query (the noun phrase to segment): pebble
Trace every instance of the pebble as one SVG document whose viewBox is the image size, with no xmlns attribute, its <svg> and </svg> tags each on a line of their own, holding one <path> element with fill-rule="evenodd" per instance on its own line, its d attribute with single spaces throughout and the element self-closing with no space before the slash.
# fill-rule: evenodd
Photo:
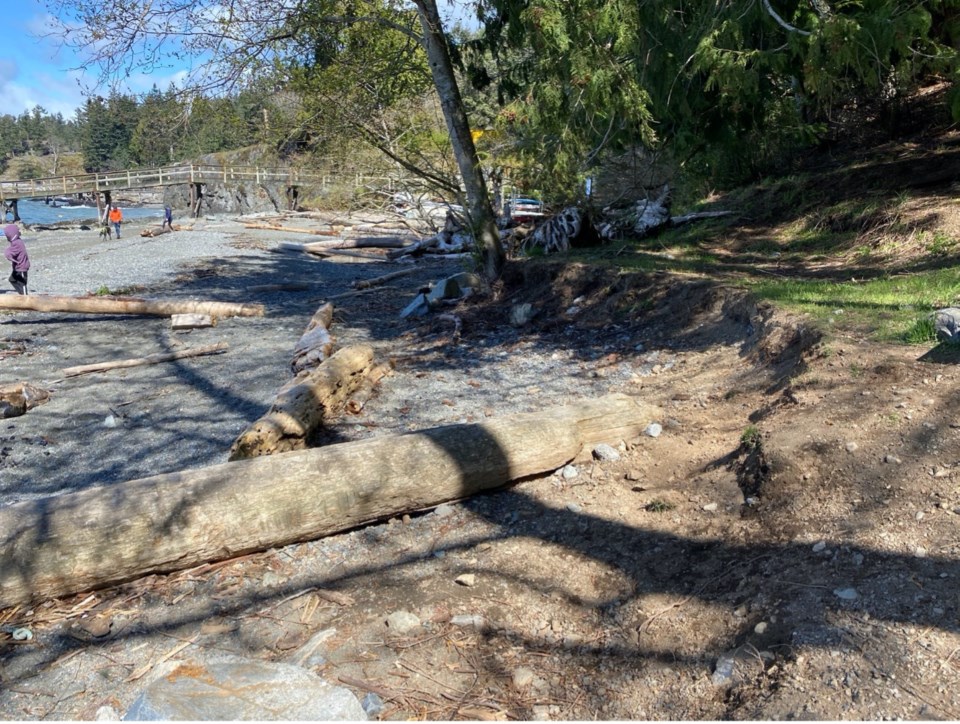
<svg viewBox="0 0 960 724">
<path fill-rule="evenodd" d="M 850 601 L 855 600 L 860 596 L 855 589 L 851 588 L 843 588 L 841 589 L 834 589 L 833 591 L 834 595 L 841 599 Z"/>
<path fill-rule="evenodd" d="M 891 454 L 887 454 L 884 458 L 884 462 L 892 464 L 899 464 L 903 461 L 898 457 Z"/>
<path fill-rule="evenodd" d="M 578 514 L 583 512 L 583 508 L 579 504 L 571 502 L 571 503 L 566 504 L 565 508 L 569 511 Z"/>
<path fill-rule="evenodd" d="M 455 511 L 451 505 L 445 504 L 440 504 L 434 511 L 434 515 L 438 518 L 446 518 L 450 516 L 454 515 Z"/>
<path fill-rule="evenodd" d="M 479 614 L 459 614 L 451 617 L 450 622 L 452 625 L 464 628 L 470 628 L 483 629 L 486 623 L 485 618 Z"/>
<path fill-rule="evenodd" d="M 535 675 L 533 671 L 526 667 L 520 667 L 513 672 L 512 679 L 513 685 L 518 691 L 522 691 L 530 687 L 534 680 Z"/>
<path fill-rule="evenodd" d="M 812 546 L 812 551 L 815 553 L 819 553 L 825 550 L 827 545 L 825 541 L 820 541 Z"/>
<path fill-rule="evenodd" d="M 466 574 L 462 574 L 455 579 L 455 583 L 467 587 L 473 587 L 476 583 L 476 578 L 475 574 L 468 573 Z"/>
<path fill-rule="evenodd" d="M 768 626 L 768 622 L 759 622 L 754 628 L 754 632 L 759 635 L 764 634 L 767 630 Z"/>
<path fill-rule="evenodd" d="M 121 721 L 121 716 L 119 712 L 111 706 L 105 705 L 98 708 L 95 715 L 95 721 Z"/>
<path fill-rule="evenodd" d="M 117 428 L 117 423 L 116 418 L 112 415 L 108 415 L 104 420 L 103 425 L 107 428 Z"/>
<path fill-rule="evenodd" d="M 647 426 L 644 433 L 648 436 L 652 438 L 658 438 L 661 434 L 663 429 L 661 425 L 657 423 L 652 423 Z"/>
<path fill-rule="evenodd" d="M 718 503 L 708 503 L 704 505 L 703 504 L 702 509 L 707 512 L 715 512 L 718 508 Z"/>
<path fill-rule="evenodd" d="M 408 611 L 400 610 L 392 613 L 386 618 L 386 623 L 389 628 L 399 634 L 405 634 L 415 629 L 421 625 L 420 619 L 414 614 Z"/>
<path fill-rule="evenodd" d="M 620 455 L 618 451 L 609 444 L 599 444 L 593 448 L 592 453 L 594 458 L 600 461 L 607 462 L 614 462 L 620 460 Z"/>
<path fill-rule="evenodd" d="M 568 464 L 562 468 L 561 473 L 563 479 L 568 480 L 573 480 L 579 476 L 579 471 L 577 467 L 573 465 Z"/>
<path fill-rule="evenodd" d="M 860 446 L 855 442 L 851 441 L 846 443 L 845 448 L 848 452 L 852 453 L 858 450 Z"/>
</svg>

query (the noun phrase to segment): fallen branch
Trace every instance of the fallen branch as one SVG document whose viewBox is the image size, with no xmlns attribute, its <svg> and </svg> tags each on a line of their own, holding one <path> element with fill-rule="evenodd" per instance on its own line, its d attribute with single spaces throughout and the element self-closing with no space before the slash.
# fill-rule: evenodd
<svg viewBox="0 0 960 724">
<path fill-rule="evenodd" d="M 403 239 L 394 237 L 360 237 L 352 239 L 343 239 L 315 242 L 310 243 L 306 245 L 308 251 L 312 249 L 352 249 L 375 248 L 390 248 L 394 249 L 404 247 L 408 242 Z"/>
<path fill-rule="evenodd" d="M 655 409 L 620 394 L 571 405 L 489 420 L 483 423 L 450 425 L 409 434 L 386 436 L 172 473 L 0 507 L 0 609 L 32 600 L 91 590 L 157 572 L 167 572 L 341 532 L 369 522 L 463 498 L 516 480 L 556 470 L 599 444 L 634 439 L 656 415 Z"/>
<path fill-rule="evenodd" d="M 383 284 L 394 279 L 407 275 L 416 270 L 413 268 L 409 268 L 370 279 L 355 281 L 352 286 L 357 290 L 361 290 L 366 289 Z"/>
<path fill-rule="evenodd" d="M 387 258 L 393 260 L 398 259 L 402 257 L 419 251 L 428 249 L 439 244 L 439 237 L 435 235 L 426 239 L 421 240 L 402 248 L 387 252 Z"/>
<path fill-rule="evenodd" d="M 91 314 L 126 314 L 160 316 L 171 316 L 175 314 L 206 314 L 220 318 L 236 316 L 264 316 L 264 306 L 259 304 L 238 304 L 222 302 L 196 301 L 167 301 L 105 296 L 71 297 L 66 296 L 2 294 L 0 298 L 0 309 L 31 310 L 45 312 L 69 312 Z"/>
<path fill-rule="evenodd" d="M 143 357 L 97 363 L 66 368 L 61 371 L 66 378 L 96 372 L 108 371 L 115 369 L 157 364 L 186 358 L 224 353 L 230 347 L 225 341 L 207 346 L 167 353 L 157 353 Z"/>
<path fill-rule="evenodd" d="M 337 256 L 358 258 L 369 259 L 379 261 L 385 261 L 385 256 L 367 252 L 325 248 L 311 248 L 312 245 L 304 245 L 304 251 L 311 254 L 324 257 L 329 256 Z"/>
<path fill-rule="evenodd" d="M 731 215 L 735 212 L 729 211 L 706 211 L 702 212 L 695 212 L 679 216 L 670 217 L 670 225 L 678 225 L 702 219 L 723 217 Z"/>
</svg>

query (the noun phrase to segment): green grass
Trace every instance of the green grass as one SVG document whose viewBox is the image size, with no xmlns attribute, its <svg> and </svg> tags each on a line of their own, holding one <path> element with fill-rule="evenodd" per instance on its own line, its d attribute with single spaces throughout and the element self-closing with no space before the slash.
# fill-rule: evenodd
<svg viewBox="0 0 960 724">
<path fill-rule="evenodd" d="M 817 280 L 763 280 L 746 284 L 757 297 L 795 311 L 806 313 L 828 328 L 857 328 L 880 340 L 891 341 L 907 341 L 907 333 L 918 324 L 918 317 L 939 308 L 955 304 L 960 297 L 960 270 L 951 268 L 858 282 L 844 282 Z M 912 343 L 919 343 L 919 338 L 914 333 Z"/>
</svg>

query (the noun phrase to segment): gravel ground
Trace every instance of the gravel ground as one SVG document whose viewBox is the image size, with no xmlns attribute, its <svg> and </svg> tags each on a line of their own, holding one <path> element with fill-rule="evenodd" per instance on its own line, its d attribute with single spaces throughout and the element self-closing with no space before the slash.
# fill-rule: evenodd
<svg viewBox="0 0 960 724">
<path fill-rule="evenodd" d="M 293 345 L 324 298 L 349 291 L 354 279 L 376 276 L 397 267 L 378 263 L 337 263 L 302 254 L 277 251 L 277 242 L 290 236 L 262 230 L 247 238 L 240 220 L 220 219 L 199 221 L 193 228 L 152 238 L 141 237 L 130 223 L 125 238 L 100 243 L 94 232 L 48 231 L 25 235 L 32 261 L 31 290 L 39 294 L 79 294 L 105 287 L 149 298 L 264 303 L 267 312 L 263 318 L 228 318 L 207 329 L 173 333 L 166 317 L 25 312 L 0 314 L 0 345 L 12 353 L 0 362 L 3 382 L 22 380 L 51 391 L 51 400 L 22 417 L 5 420 L 0 433 L 0 504 L 221 462 L 235 437 L 267 409 L 280 386 L 290 379 L 289 363 Z M 62 367 L 129 358 L 217 343 L 228 343 L 227 353 L 63 379 Z M 388 344 L 394 329 L 377 327 L 352 328 L 339 323 L 335 332 L 339 344 L 370 340 Z M 404 284 L 415 285 L 441 276 L 450 265 L 442 261 L 422 263 Z M 309 287 L 302 291 L 250 293 L 252 285 L 305 282 Z M 412 294 L 397 294 L 396 305 L 405 304 Z"/>
</svg>

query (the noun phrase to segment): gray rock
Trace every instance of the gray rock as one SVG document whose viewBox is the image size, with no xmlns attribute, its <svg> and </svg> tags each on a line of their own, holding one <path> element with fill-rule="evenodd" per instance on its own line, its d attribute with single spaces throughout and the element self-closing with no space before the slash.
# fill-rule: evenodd
<svg viewBox="0 0 960 724">
<path fill-rule="evenodd" d="M 644 432 L 647 436 L 655 438 L 659 437 L 663 430 L 662 426 L 658 423 L 650 423 L 647 427 Z"/>
<path fill-rule="evenodd" d="M 467 587 L 473 587 L 476 583 L 476 578 L 475 574 L 468 573 L 466 574 L 462 574 L 455 579 L 455 583 Z"/>
<path fill-rule="evenodd" d="M 742 682 L 748 677 L 751 666 L 756 665 L 749 653 L 738 648 L 722 654 L 717 661 L 711 679 L 713 685 L 719 687 L 728 687 Z"/>
<path fill-rule="evenodd" d="M 510 315 L 510 324 L 516 327 L 520 327 L 530 322 L 536 314 L 532 304 L 525 303 L 523 304 L 515 305 L 511 308 Z"/>
<path fill-rule="evenodd" d="M 314 674 L 296 666 L 231 657 L 221 661 L 199 664 L 195 662 L 179 666 L 167 676 L 154 680 L 136 699 L 124 716 L 125 721 L 187 720 L 197 721 L 265 720 L 316 721 L 336 720 L 365 721 L 367 717 L 355 695 L 345 688 L 332 685 Z"/>
<path fill-rule="evenodd" d="M 434 509 L 434 515 L 438 518 L 446 518 L 451 516 L 455 514 L 455 511 L 453 507 L 445 503 L 438 506 Z"/>
<path fill-rule="evenodd" d="M 960 343 L 960 308 L 954 307 L 949 307 L 938 310 L 934 313 L 934 324 L 938 340 L 945 343 L 952 344 Z"/>
<path fill-rule="evenodd" d="M 451 617 L 450 624 L 456 626 L 464 628 L 468 628 L 483 629 L 486 624 L 485 618 L 479 614 L 459 614 Z"/>
<path fill-rule="evenodd" d="M 568 464 L 562 468 L 561 473 L 562 477 L 566 480 L 570 480 L 574 479 L 579 476 L 579 471 L 576 466 Z"/>
<path fill-rule="evenodd" d="M 95 715 L 95 721 L 120 721 L 122 716 L 111 706 L 105 705 L 98 708 Z"/>
<path fill-rule="evenodd" d="M 593 448 L 592 453 L 594 458 L 600 461 L 609 462 L 614 462 L 620 460 L 620 453 L 610 445 L 602 443 Z"/>
<path fill-rule="evenodd" d="M 853 453 L 859 449 L 859 445 L 854 441 L 846 442 L 845 448 L 848 452 Z"/>
<path fill-rule="evenodd" d="M 526 667 L 520 667 L 513 672 L 512 679 L 514 688 L 522 692 L 531 686 L 534 680 L 535 676 L 534 672 L 530 669 Z"/>
<path fill-rule="evenodd" d="M 707 503 L 702 506 L 702 509 L 706 512 L 713 512 L 717 511 L 718 507 L 718 503 Z"/>
<path fill-rule="evenodd" d="M 483 286 L 482 280 L 478 275 L 467 272 L 461 272 L 438 282 L 425 297 L 429 307 L 433 308 L 438 305 L 444 300 L 456 300 L 482 290 Z"/>
<path fill-rule="evenodd" d="M 847 587 L 849 588 L 835 589 L 833 591 L 834 595 L 843 600 L 852 601 L 857 599 L 859 595 L 855 589 Z"/>
<path fill-rule="evenodd" d="M 413 300 L 400 314 L 400 318 L 406 318 L 412 316 L 419 317 L 424 316 L 430 311 L 430 307 L 426 295 L 420 292 Z"/>
<path fill-rule="evenodd" d="M 408 611 L 400 610 L 392 613 L 386 618 L 386 623 L 389 628 L 396 633 L 403 634 L 407 633 L 417 628 L 421 625 L 420 619 L 414 614 Z"/>
<path fill-rule="evenodd" d="M 368 692 L 361 703 L 362 707 L 367 716 L 372 719 L 376 718 L 384 709 L 384 703 L 380 696 L 372 692 Z"/>
</svg>

